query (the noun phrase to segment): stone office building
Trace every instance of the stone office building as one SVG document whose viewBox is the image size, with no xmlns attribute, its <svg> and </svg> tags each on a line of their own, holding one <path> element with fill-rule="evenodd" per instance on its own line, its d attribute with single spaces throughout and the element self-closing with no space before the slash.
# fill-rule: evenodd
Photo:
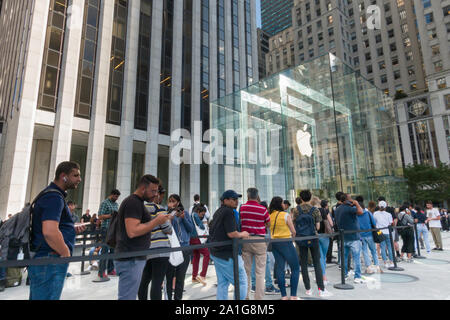
<svg viewBox="0 0 450 320">
<path fill-rule="evenodd" d="M 197 121 L 203 121 L 199 131 L 205 132 L 209 127 L 210 101 L 247 86 L 258 79 L 256 16 L 255 0 L 33 0 L 25 1 L 3 0 L 0 22 L 0 165 L 0 217 L 18 211 L 52 180 L 58 163 L 70 159 L 80 163 L 83 180 L 78 189 L 70 192 L 69 196 L 83 210 L 89 209 L 94 213 L 112 188 L 118 188 L 122 193 L 122 199 L 130 194 L 141 174 L 148 173 L 160 177 L 169 193 L 179 193 L 187 207 L 195 193 L 200 193 L 202 201 L 207 202 L 209 191 L 209 173 L 207 164 L 176 164 L 169 159 L 176 142 L 171 141 L 170 133 L 179 128 L 193 130 Z M 199 142 L 203 148 L 209 144 L 205 138 Z"/>
</svg>

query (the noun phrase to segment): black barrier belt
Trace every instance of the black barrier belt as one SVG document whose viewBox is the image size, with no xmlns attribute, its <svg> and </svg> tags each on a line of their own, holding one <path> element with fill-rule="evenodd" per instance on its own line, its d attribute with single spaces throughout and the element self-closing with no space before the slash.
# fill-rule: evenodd
<svg viewBox="0 0 450 320">
<path fill-rule="evenodd" d="M 61 264 L 99 260 L 114 260 L 141 257 L 146 257 L 146 256 L 179 251 L 190 251 L 205 248 L 210 248 L 222 246 L 229 246 L 233 243 L 232 239 L 227 241 L 217 242 L 173 248 L 166 248 L 150 249 L 142 251 L 138 251 L 99 255 L 93 256 L 82 256 L 63 258 L 50 258 L 44 257 L 35 259 L 0 261 L 0 267 L 6 268 L 13 267 L 21 267 L 54 264 Z M 238 239 L 239 244 L 243 243 L 278 242 L 300 241 L 334 237 L 341 233 L 333 233 L 331 234 L 321 234 L 313 236 L 288 238 L 282 239 L 271 239 L 267 238 L 263 239 Z M 385 226 L 385 228 L 381 228 L 362 230 L 351 230 L 343 232 L 346 234 L 376 231 L 390 228 Z M 413 226 L 400 226 L 395 228 L 409 228 Z M 86 246 L 92 247 L 98 244 L 86 244 Z"/>
</svg>

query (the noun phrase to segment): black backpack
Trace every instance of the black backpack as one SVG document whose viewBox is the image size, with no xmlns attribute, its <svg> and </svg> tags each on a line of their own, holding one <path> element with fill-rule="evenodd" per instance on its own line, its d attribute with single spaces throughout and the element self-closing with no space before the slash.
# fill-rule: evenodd
<svg viewBox="0 0 450 320">
<path fill-rule="evenodd" d="M 315 236 L 316 234 L 315 222 L 312 214 L 316 209 L 316 207 L 312 207 L 308 213 L 304 213 L 300 206 L 296 206 L 299 213 L 295 221 L 295 228 L 297 237 L 302 237 Z M 304 240 L 298 241 L 300 246 L 312 247 L 315 242 L 317 242 L 317 239 L 313 239 L 309 240 Z"/>
<path fill-rule="evenodd" d="M 61 194 L 60 190 L 54 189 L 48 189 L 43 191 L 35 198 L 31 204 L 23 208 L 22 211 L 14 215 L 8 220 L 3 223 L 0 228 L 0 257 L 4 260 L 18 260 L 19 253 L 22 252 L 24 259 L 30 259 L 30 252 L 35 252 L 39 250 L 40 246 L 36 248 L 32 247 L 33 236 L 32 229 L 32 215 L 36 201 L 41 197 L 46 194 L 55 192 Z"/>
<path fill-rule="evenodd" d="M 106 235 L 106 239 L 105 241 L 108 246 L 112 248 L 115 248 L 117 244 L 117 236 L 119 219 L 119 215 L 117 211 L 114 211 L 112 214 L 109 226 Z"/>
</svg>

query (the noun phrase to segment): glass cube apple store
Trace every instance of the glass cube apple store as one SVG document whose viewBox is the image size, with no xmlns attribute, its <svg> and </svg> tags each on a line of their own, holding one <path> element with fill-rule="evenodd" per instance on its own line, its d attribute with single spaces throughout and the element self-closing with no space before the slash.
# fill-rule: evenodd
<svg viewBox="0 0 450 320">
<path fill-rule="evenodd" d="M 338 191 L 364 196 L 368 200 L 374 200 L 383 194 L 391 205 L 406 200 L 406 186 L 403 176 L 402 162 L 393 103 L 391 99 L 332 54 L 327 54 L 318 58 L 265 79 L 245 89 L 219 99 L 211 104 L 210 157 L 210 203 L 214 210 L 220 203 L 220 196 L 225 190 L 233 189 L 242 194 L 245 202 L 247 187 L 259 188 L 261 200 L 269 201 L 276 195 L 293 202 L 300 190 L 309 189 L 320 198 L 335 202 L 334 195 Z"/>
</svg>

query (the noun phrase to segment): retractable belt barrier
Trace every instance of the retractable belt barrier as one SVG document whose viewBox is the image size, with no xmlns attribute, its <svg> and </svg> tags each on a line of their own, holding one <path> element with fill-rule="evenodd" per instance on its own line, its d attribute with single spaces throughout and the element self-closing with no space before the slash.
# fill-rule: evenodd
<svg viewBox="0 0 450 320">
<path fill-rule="evenodd" d="M 83 270 L 84 262 L 98 260 L 114 260 L 130 258 L 143 257 L 150 255 L 175 252 L 178 251 L 190 251 L 205 248 L 210 248 L 231 245 L 233 253 L 235 295 L 235 299 L 239 299 L 239 274 L 238 263 L 239 245 L 246 243 L 275 243 L 308 240 L 312 240 L 322 238 L 331 238 L 336 236 L 340 236 L 341 264 L 341 283 L 334 286 L 338 289 L 353 289 L 353 285 L 345 284 L 345 279 L 344 270 L 345 266 L 344 251 L 344 235 L 357 233 L 378 231 L 385 229 L 389 229 L 389 239 L 394 253 L 394 244 L 392 234 L 392 229 L 401 229 L 412 228 L 415 232 L 415 225 L 407 226 L 391 226 L 383 228 L 377 228 L 362 230 L 341 230 L 337 232 L 329 234 L 319 234 L 314 236 L 300 237 L 294 237 L 283 239 L 273 239 L 269 238 L 253 239 L 235 239 L 226 241 L 216 242 L 173 248 L 166 248 L 150 249 L 142 251 L 127 252 L 92 256 L 85 256 L 84 251 L 86 247 L 94 247 L 105 246 L 105 243 L 100 243 L 86 244 L 87 240 L 94 239 L 98 240 L 98 236 L 103 234 L 100 230 L 89 233 L 84 233 L 77 236 L 84 236 L 76 239 L 78 241 L 82 241 L 83 245 L 76 245 L 75 248 L 83 248 L 82 256 L 78 256 L 65 258 L 50 258 L 46 257 L 23 260 L 14 260 L 0 261 L 0 267 L 4 268 L 15 267 L 22 267 L 53 264 L 62 264 L 78 262 L 82 262 L 82 272 Z M 396 271 L 403 271 L 403 268 L 398 268 L 395 259 L 393 259 L 395 267 L 388 269 Z M 97 237 L 85 237 L 95 235 Z"/>
</svg>

